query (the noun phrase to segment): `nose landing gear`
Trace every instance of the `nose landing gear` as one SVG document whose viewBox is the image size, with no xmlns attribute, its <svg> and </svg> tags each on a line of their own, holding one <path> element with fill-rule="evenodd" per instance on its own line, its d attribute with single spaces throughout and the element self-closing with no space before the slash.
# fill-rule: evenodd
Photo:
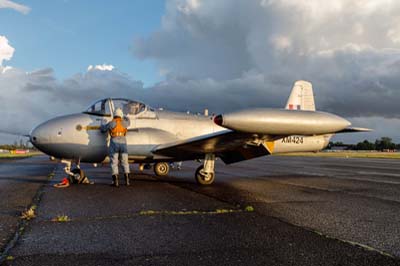
<svg viewBox="0 0 400 266">
<path fill-rule="evenodd" d="M 70 181 L 70 183 L 75 183 L 82 184 L 80 183 L 86 184 L 90 183 L 89 179 L 87 177 L 84 172 L 80 167 L 80 163 L 79 159 L 76 163 L 76 168 L 75 168 L 71 170 L 72 162 L 71 160 L 63 160 L 65 159 L 61 160 L 61 163 L 65 164 L 64 171 L 68 176 L 68 178 Z"/>
</svg>

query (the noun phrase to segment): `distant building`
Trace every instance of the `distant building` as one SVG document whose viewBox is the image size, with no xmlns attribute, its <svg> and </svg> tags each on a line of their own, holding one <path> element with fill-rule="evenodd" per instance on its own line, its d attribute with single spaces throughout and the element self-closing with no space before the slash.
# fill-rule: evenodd
<svg viewBox="0 0 400 266">
<path fill-rule="evenodd" d="M 330 150 L 335 151 L 340 151 L 349 150 L 349 146 L 332 146 L 331 145 Z"/>
<path fill-rule="evenodd" d="M 354 145 L 350 144 L 346 144 L 341 142 L 330 142 L 327 148 L 327 150 L 335 151 L 339 151 L 352 150 L 354 149 Z"/>
</svg>

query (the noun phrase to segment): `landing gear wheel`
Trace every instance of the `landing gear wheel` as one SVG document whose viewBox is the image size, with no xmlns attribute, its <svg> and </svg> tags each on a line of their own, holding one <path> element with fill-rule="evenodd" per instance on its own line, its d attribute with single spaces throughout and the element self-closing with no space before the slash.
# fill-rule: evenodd
<svg viewBox="0 0 400 266">
<path fill-rule="evenodd" d="M 71 171 L 74 175 L 73 177 L 72 175 L 73 183 L 82 183 L 83 179 L 84 181 L 85 176 L 84 171 L 78 168 L 76 168 Z"/>
<path fill-rule="evenodd" d="M 204 167 L 205 166 L 199 166 L 196 171 L 195 174 L 195 178 L 198 184 L 203 185 L 210 185 L 214 182 L 215 174 L 216 173 L 206 173 L 203 171 Z"/>
<path fill-rule="evenodd" d="M 164 162 L 159 162 L 154 165 L 154 173 L 158 176 L 164 176 L 168 175 L 169 171 L 170 168 L 168 163 Z"/>
<path fill-rule="evenodd" d="M 83 177 L 84 175 L 84 171 L 78 168 L 74 168 L 71 172 L 75 175 L 79 174 L 79 177 Z"/>
</svg>

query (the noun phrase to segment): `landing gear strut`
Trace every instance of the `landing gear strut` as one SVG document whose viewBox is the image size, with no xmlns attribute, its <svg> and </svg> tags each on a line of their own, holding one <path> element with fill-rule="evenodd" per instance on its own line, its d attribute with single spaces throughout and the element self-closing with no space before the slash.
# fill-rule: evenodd
<svg viewBox="0 0 400 266">
<path fill-rule="evenodd" d="M 78 183 L 86 183 L 85 178 L 86 177 L 84 172 L 81 168 L 80 170 L 80 160 L 76 162 L 76 168 L 75 168 L 71 170 L 72 162 L 71 160 L 61 160 L 62 163 L 65 164 L 64 171 L 69 177 L 70 181 Z"/>
<path fill-rule="evenodd" d="M 71 160 L 63 160 L 65 159 L 61 160 L 61 164 L 62 163 L 65 165 L 64 170 L 65 173 L 69 176 L 74 176 L 74 174 L 71 170 L 72 162 Z"/>
<path fill-rule="evenodd" d="M 203 185 L 210 185 L 214 182 L 215 174 L 215 155 L 213 154 L 206 154 L 205 157 L 204 163 L 202 166 L 198 167 L 195 173 L 195 178 L 198 184 Z"/>
</svg>

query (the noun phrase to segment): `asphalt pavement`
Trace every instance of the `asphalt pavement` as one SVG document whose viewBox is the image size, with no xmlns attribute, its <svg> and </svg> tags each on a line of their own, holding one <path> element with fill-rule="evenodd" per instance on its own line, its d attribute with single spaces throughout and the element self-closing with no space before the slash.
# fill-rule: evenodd
<svg viewBox="0 0 400 266">
<path fill-rule="evenodd" d="M 172 170 L 168 177 L 155 177 L 150 170 L 135 174 L 130 187 L 113 188 L 108 185 L 111 180 L 107 166 L 93 167 L 89 165 L 82 165 L 94 185 L 76 185 L 63 189 L 57 189 L 51 186 L 65 176 L 61 165 L 48 162 L 46 157 L 37 158 L 7 162 L 0 161 L 1 219 L 6 215 L 12 218 L 10 230 L 20 228 L 21 222 L 18 217 L 21 211 L 32 203 L 32 197 L 37 205 L 36 218 L 25 223 L 15 245 L 9 245 L 13 235 L 5 235 L 2 249 L 12 246 L 6 255 L 5 265 L 400 265 L 400 211 L 400 162 L 395 160 L 283 157 L 265 157 L 228 166 L 217 161 L 216 181 L 212 186 L 200 187 L 194 181 L 193 174 L 199 163 L 185 162 L 181 171 Z M 54 179 L 46 180 L 56 165 Z"/>
<path fill-rule="evenodd" d="M 34 201 L 39 200 L 41 192 L 41 188 L 48 183 L 50 173 L 55 169 L 56 165 L 43 158 L 45 157 L 35 157 L 31 158 L 14 160 L 16 159 L 0 159 L 0 245 L 0 252 L 3 252 L 8 247 L 10 242 L 12 242 L 16 232 L 21 225 L 21 221 L 20 217 L 22 212 L 32 205 Z"/>
</svg>

